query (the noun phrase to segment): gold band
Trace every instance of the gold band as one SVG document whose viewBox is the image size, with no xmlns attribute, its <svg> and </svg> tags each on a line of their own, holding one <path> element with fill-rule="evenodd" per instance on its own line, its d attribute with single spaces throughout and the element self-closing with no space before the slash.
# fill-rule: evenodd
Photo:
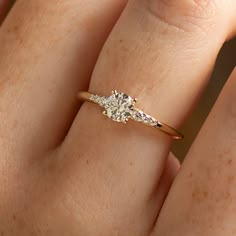
<svg viewBox="0 0 236 236">
<path fill-rule="evenodd" d="M 135 105 L 138 99 L 134 99 L 127 95 L 123 93 L 119 93 L 116 91 L 112 91 L 112 96 L 101 96 L 88 92 L 82 91 L 77 95 L 81 99 L 99 105 L 106 110 L 102 113 L 117 122 L 121 122 L 126 123 L 130 119 L 138 122 L 146 126 L 151 127 L 163 132 L 177 140 L 185 138 L 180 132 L 164 123 L 159 121 L 151 116 L 136 108 Z"/>
</svg>

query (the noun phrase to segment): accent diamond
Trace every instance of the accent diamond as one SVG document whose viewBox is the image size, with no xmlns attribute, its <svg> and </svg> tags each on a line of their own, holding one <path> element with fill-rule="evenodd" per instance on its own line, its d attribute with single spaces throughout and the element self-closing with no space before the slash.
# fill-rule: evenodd
<svg viewBox="0 0 236 236">
<path fill-rule="evenodd" d="M 100 106 L 104 106 L 105 105 L 106 97 L 102 96 L 95 95 L 91 95 L 90 98 L 92 101 L 100 105 Z"/>
<path fill-rule="evenodd" d="M 136 121 L 141 122 L 152 125 L 153 126 L 155 126 L 157 123 L 156 119 L 150 116 L 139 110 L 137 110 L 133 112 L 132 119 Z"/>
</svg>

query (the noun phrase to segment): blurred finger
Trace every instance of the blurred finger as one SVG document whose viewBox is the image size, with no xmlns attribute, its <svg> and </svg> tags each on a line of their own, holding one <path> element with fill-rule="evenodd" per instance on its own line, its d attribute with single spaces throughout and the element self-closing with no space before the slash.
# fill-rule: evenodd
<svg viewBox="0 0 236 236">
<path fill-rule="evenodd" d="M 160 236 L 166 235 L 170 236 L 183 235 L 198 235 L 207 236 L 211 235 L 218 236 L 235 236 L 236 232 L 235 224 L 236 210 L 236 179 L 235 175 L 236 167 L 236 106 L 236 95 L 235 91 L 236 85 L 236 69 L 227 83 L 192 147 L 182 168 L 173 188 L 172 188 L 160 217 L 157 222 L 156 231 L 155 235 Z"/>
</svg>

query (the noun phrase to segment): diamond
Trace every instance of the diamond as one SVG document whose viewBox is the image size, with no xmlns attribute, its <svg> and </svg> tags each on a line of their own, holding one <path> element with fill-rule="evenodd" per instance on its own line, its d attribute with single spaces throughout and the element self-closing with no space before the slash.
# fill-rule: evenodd
<svg viewBox="0 0 236 236">
<path fill-rule="evenodd" d="M 127 122 L 129 118 L 131 118 L 133 111 L 135 102 L 136 101 L 126 94 L 122 93 L 117 93 L 115 90 L 112 95 L 106 98 L 106 99 L 103 106 L 104 106 L 105 110 L 104 114 L 106 115 L 113 120 L 117 122 L 122 122 L 126 123 Z"/>
<path fill-rule="evenodd" d="M 150 116 L 147 116 L 147 121 L 150 125 L 155 126 L 157 122 L 155 121 L 157 120 Z"/>
<path fill-rule="evenodd" d="M 148 124 L 154 126 L 155 126 L 157 122 L 156 119 L 151 116 L 146 114 L 143 112 L 139 110 L 136 110 L 133 114 L 132 119 L 136 120 L 134 121 L 142 122 L 146 124 Z"/>
<path fill-rule="evenodd" d="M 100 106 L 104 106 L 105 102 L 105 97 L 103 96 L 93 95 L 93 93 L 90 97 L 90 100 L 100 105 Z"/>
<path fill-rule="evenodd" d="M 144 116 L 143 112 L 139 111 L 135 112 L 135 114 L 133 115 L 133 119 L 136 121 L 140 122 L 143 121 L 143 114 Z"/>
</svg>

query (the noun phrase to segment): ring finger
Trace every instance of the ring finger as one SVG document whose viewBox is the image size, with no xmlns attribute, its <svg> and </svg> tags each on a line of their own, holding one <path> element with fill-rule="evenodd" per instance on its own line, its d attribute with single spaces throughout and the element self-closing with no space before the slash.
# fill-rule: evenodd
<svg viewBox="0 0 236 236">
<path fill-rule="evenodd" d="M 217 13 L 229 11 L 228 17 L 232 16 L 230 1 L 217 5 L 213 0 L 205 2 L 197 1 L 175 1 L 153 0 L 149 1 L 137 0 L 130 1 L 104 47 L 97 64 L 90 85 L 90 91 L 102 95 L 109 95 L 111 91 L 115 89 L 139 98 L 139 107 L 175 128 L 180 126 L 198 99 L 206 84 L 220 48 L 231 30 L 228 26 L 228 18 Z M 161 176 L 170 147 L 171 141 L 168 137 L 161 133 L 146 129 L 138 124 L 130 123 L 124 126 L 113 122 L 100 115 L 100 110 L 86 103 L 80 111 L 61 150 L 68 158 L 63 163 L 68 166 L 73 165 L 78 166 L 73 174 L 78 177 L 86 178 L 86 187 L 82 183 L 77 183 L 81 189 L 90 193 L 86 201 L 97 204 L 93 211 L 99 210 L 101 206 L 109 206 L 109 215 L 112 214 L 114 220 L 122 219 L 121 228 L 135 224 L 133 235 L 138 232 L 142 221 L 143 228 L 140 234 L 144 235 L 155 220 L 160 204 L 151 200 L 156 199 L 156 187 Z M 132 205 L 132 211 L 126 208 Z M 131 215 L 129 219 L 123 216 Z M 104 193 L 108 196 L 104 199 Z"/>
</svg>

